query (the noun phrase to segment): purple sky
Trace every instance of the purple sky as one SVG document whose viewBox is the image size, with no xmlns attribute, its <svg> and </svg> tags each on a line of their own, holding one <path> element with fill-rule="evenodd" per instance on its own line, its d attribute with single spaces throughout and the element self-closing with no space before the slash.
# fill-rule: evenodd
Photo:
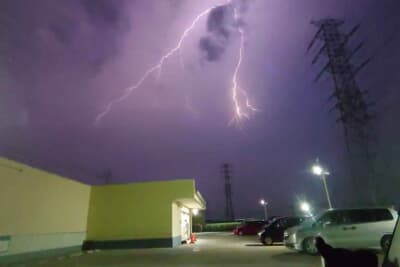
<svg viewBox="0 0 400 267">
<path fill-rule="evenodd" d="M 90 0 L 2 0 L 0 4 L 0 151 L 1 155 L 89 183 L 102 183 L 95 175 L 110 168 L 115 183 L 138 181 L 195 178 L 199 188 L 209 203 L 209 217 L 221 217 L 224 209 L 223 188 L 220 167 L 224 161 L 233 164 L 233 188 L 235 208 L 238 217 L 262 216 L 262 210 L 257 204 L 261 196 L 269 200 L 272 213 L 285 215 L 297 196 L 304 196 L 317 205 L 325 205 L 322 184 L 308 172 L 309 164 L 317 157 L 328 165 L 332 173 L 329 180 L 334 205 L 345 205 L 349 189 L 345 184 L 348 177 L 341 126 L 335 123 L 336 113 L 329 113 L 330 103 L 326 102 L 333 86 L 329 75 L 324 75 L 319 83 L 312 82 L 322 65 L 311 66 L 312 53 L 306 55 L 306 47 L 316 30 L 310 20 L 328 17 L 343 18 L 346 22 L 344 31 L 361 22 L 361 27 L 354 39 L 367 42 L 356 58 L 355 64 L 372 55 L 377 55 L 358 77 L 361 87 L 370 91 L 375 107 L 379 138 L 378 172 L 381 176 L 383 194 L 394 200 L 393 186 L 399 186 L 400 167 L 398 163 L 400 148 L 398 119 L 400 94 L 398 89 L 400 61 L 399 46 L 400 20 L 397 14 L 400 7 L 398 0 L 300 0 L 262 0 L 232 1 L 242 7 L 241 18 L 246 35 L 244 58 L 239 74 L 239 84 L 248 90 L 249 99 L 260 109 L 239 129 L 228 125 L 234 113 L 230 92 L 232 74 L 237 61 L 240 37 L 229 17 L 215 25 L 217 33 L 210 31 L 210 17 L 202 18 L 183 44 L 181 54 L 186 68 L 182 69 L 178 56 L 169 57 L 158 82 L 153 75 L 125 100 L 119 104 L 97 125 L 93 124 L 96 117 L 111 100 L 123 94 L 125 88 L 133 84 L 170 49 L 174 47 L 183 31 L 196 15 L 207 8 L 226 1 L 210 0 L 158 0 L 126 1 Z M 223 43 L 217 50 L 206 50 L 200 43 L 204 38 Z M 228 30 L 227 37 L 220 39 L 218 26 Z"/>
</svg>

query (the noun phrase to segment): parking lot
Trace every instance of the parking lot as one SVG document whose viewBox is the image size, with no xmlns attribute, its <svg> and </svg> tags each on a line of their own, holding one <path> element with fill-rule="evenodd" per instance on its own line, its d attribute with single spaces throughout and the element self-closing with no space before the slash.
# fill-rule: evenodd
<svg viewBox="0 0 400 267">
<path fill-rule="evenodd" d="M 112 267 L 116 266 L 120 267 L 131 266 L 194 266 L 198 267 L 205 266 L 246 266 L 301 267 L 317 267 L 321 266 L 320 258 L 316 256 L 310 256 L 291 251 L 280 245 L 268 247 L 260 245 L 255 236 L 244 236 L 242 237 L 234 236 L 230 233 L 206 233 L 199 235 L 196 244 L 187 244 L 177 248 L 155 249 L 124 250 L 106 251 L 99 251 L 88 254 L 75 254 L 70 256 L 38 261 L 27 264 L 20 264 L 15 266 L 41 266 L 62 267 L 71 266 L 78 267 L 91 266 Z"/>
</svg>

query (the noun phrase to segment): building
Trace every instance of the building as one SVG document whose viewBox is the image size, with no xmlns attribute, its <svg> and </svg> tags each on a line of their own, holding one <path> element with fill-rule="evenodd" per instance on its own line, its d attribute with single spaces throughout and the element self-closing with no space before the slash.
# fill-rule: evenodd
<svg viewBox="0 0 400 267">
<path fill-rule="evenodd" d="M 86 238 L 87 222 L 91 187 L 87 185 L 65 178 L 6 159 L 0 157 L 0 264 L 4 256 L 17 255 L 24 253 L 44 252 L 57 249 L 76 250 Z"/>
<path fill-rule="evenodd" d="M 171 181 L 136 183 L 113 185 L 92 186 L 89 209 L 87 239 L 85 243 L 85 249 L 126 248 L 149 247 L 174 247 L 188 240 L 191 232 L 191 209 L 205 209 L 205 202 L 199 193 L 195 189 L 194 180 L 176 180 Z"/>
<path fill-rule="evenodd" d="M 204 200 L 196 189 L 194 180 L 181 180 L 123 184 L 115 185 L 91 186 L 16 162 L 0 157 L 0 263 L 24 256 L 24 258 L 45 253 L 62 253 L 82 250 L 82 244 L 85 249 L 103 248 L 174 247 L 186 241 L 190 234 L 191 228 L 191 214 L 193 209 L 204 209 L 206 204 Z"/>
</svg>

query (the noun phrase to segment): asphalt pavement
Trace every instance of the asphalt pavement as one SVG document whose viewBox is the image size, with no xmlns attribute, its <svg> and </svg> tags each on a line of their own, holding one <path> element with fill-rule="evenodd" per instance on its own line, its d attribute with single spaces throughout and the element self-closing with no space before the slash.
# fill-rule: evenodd
<svg viewBox="0 0 400 267">
<path fill-rule="evenodd" d="M 255 236 L 234 236 L 230 233 L 203 233 L 198 236 L 198 241 L 194 244 L 186 244 L 177 248 L 155 249 L 117 250 L 96 251 L 96 252 L 84 254 L 80 253 L 65 257 L 49 259 L 33 262 L 29 264 L 22 264 L 14 265 L 21 267 L 30 266 L 53 267 L 131 267 L 137 266 L 172 267 L 233 266 L 238 267 L 260 266 L 283 267 L 321 267 L 321 260 L 319 256 L 310 256 L 292 251 L 280 245 L 268 246 L 264 246 L 260 244 Z"/>
</svg>

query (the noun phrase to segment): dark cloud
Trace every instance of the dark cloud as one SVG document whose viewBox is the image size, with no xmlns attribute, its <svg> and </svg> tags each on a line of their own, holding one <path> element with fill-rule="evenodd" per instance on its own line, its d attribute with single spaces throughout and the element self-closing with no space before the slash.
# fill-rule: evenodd
<svg viewBox="0 0 400 267">
<path fill-rule="evenodd" d="M 227 18 L 233 15 L 229 6 L 220 6 L 222 7 L 218 7 L 211 11 L 208 17 L 207 24 L 207 30 L 209 33 L 221 35 L 226 38 L 229 38 L 229 31 L 227 25 L 226 25 L 228 20 Z"/>
<path fill-rule="evenodd" d="M 316 84 L 311 81 L 323 66 L 310 66 L 312 56 L 304 50 L 317 29 L 310 24 L 310 18 L 344 17 L 349 27 L 362 21 L 359 36 L 354 36 L 353 42 L 367 37 L 365 48 L 378 48 L 380 52 L 358 78 L 361 88 L 378 91 L 383 101 L 379 104 L 381 153 L 377 173 L 382 174 L 379 183 L 385 196 L 398 202 L 394 188 L 399 185 L 398 156 L 400 152 L 398 118 L 400 113 L 398 84 L 400 79 L 396 72 L 400 68 L 399 39 L 395 32 L 400 17 L 396 13 L 400 1 L 357 1 L 335 0 L 270 1 L 231 0 L 232 5 L 216 9 L 199 22 L 184 44 L 181 58 L 190 71 L 183 71 L 176 55 L 166 61 L 159 80 L 152 76 L 126 100 L 118 103 L 100 125 L 93 127 L 93 120 L 110 100 L 120 96 L 128 85 L 132 84 L 170 48 L 174 47 L 185 26 L 201 11 L 224 0 L 195 1 L 181 0 L 0 0 L 0 154 L 89 183 L 99 183 L 96 173 L 112 169 L 113 182 L 123 182 L 193 177 L 209 204 L 210 216 L 220 217 L 223 213 L 223 184 L 219 172 L 222 161 L 233 164 L 233 200 L 236 214 L 241 217 L 262 216 L 262 211 L 253 203 L 265 196 L 271 204 L 271 214 L 288 215 L 296 195 L 304 195 L 317 205 L 325 201 L 322 183 L 309 174 L 307 163 L 316 157 L 327 164 L 332 174 L 328 183 L 336 206 L 343 206 L 352 189 L 348 185 L 348 170 L 341 126 L 335 123 L 336 114 L 327 112 L 329 105 L 325 103 L 333 87 L 329 74 L 325 81 Z M 241 131 L 226 125 L 233 115 L 230 84 L 238 54 L 239 36 L 238 27 L 243 27 L 246 37 L 243 63 L 239 73 L 239 85 L 247 90 L 251 101 L 260 111 L 243 122 Z M 191 59 L 200 51 L 204 53 L 204 60 L 219 61 L 204 68 L 194 68 Z M 375 53 L 364 50 L 353 57 L 364 59 Z M 239 18 L 234 19 L 232 6 L 239 12 Z"/>
<path fill-rule="evenodd" d="M 49 29 L 54 35 L 58 41 L 62 43 L 67 44 L 71 43 L 76 33 L 76 29 L 78 25 L 78 23 L 68 18 L 62 18 L 64 19 L 60 19 L 54 23 L 49 25 Z"/>
<path fill-rule="evenodd" d="M 118 6 L 116 1 L 102 0 L 82 0 L 83 6 L 90 18 L 94 23 L 99 23 L 100 25 L 113 26 L 113 27 L 117 26 L 120 21 L 121 13 L 121 9 L 119 9 L 120 3 L 122 1 L 118 1 Z"/>
<path fill-rule="evenodd" d="M 223 53 L 225 49 L 225 47 L 214 40 L 210 37 L 204 37 L 200 39 L 199 45 L 201 50 L 207 52 L 205 53 L 207 61 L 214 61 L 218 60 Z"/>
<path fill-rule="evenodd" d="M 128 30 L 129 21 L 125 9 L 125 1 L 86 0 L 68 1 L 59 1 L 39 0 L 34 2 L 18 0 L 5 0 L 0 2 L 0 24 L 0 41 L 7 57 L 7 61 L 12 63 L 13 73 L 23 79 L 34 76 L 42 75 L 34 72 L 39 71 L 41 67 L 49 68 L 56 63 L 63 67 L 63 74 L 78 71 L 77 66 L 93 73 L 97 73 L 105 64 L 118 54 L 118 41 Z M 51 67 L 55 73 L 58 68 Z M 4 65 L 5 59 L 0 64 Z"/>
<path fill-rule="evenodd" d="M 231 6 L 226 5 L 224 6 L 218 7 L 212 10 L 209 15 L 207 21 L 207 36 L 202 37 L 199 42 L 199 47 L 204 54 L 208 61 L 216 61 L 221 57 L 225 50 L 230 38 L 232 27 L 233 19 L 233 15 Z"/>
<path fill-rule="evenodd" d="M 249 0 L 239 0 L 237 1 L 233 1 L 231 4 L 218 7 L 212 10 L 209 15 L 207 21 L 207 35 L 201 38 L 199 42 L 199 46 L 200 50 L 204 53 L 205 57 L 208 61 L 216 61 L 222 56 L 226 49 L 229 43 L 231 35 L 233 31 L 237 30 L 238 27 L 243 27 L 245 24 L 241 16 L 248 10 L 250 2 Z M 236 8 L 238 12 L 240 17 L 234 18 L 234 8 Z"/>
</svg>

